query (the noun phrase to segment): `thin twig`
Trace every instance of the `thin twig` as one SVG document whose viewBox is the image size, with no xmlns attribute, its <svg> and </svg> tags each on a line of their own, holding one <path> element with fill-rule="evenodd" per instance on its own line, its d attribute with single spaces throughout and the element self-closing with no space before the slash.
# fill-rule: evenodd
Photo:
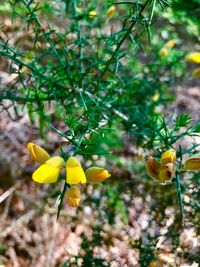
<svg viewBox="0 0 200 267">
<path fill-rule="evenodd" d="M 101 74 L 100 78 L 102 78 L 109 68 L 109 67 L 113 62 L 113 61 L 115 58 L 117 53 L 121 46 L 124 42 L 131 32 L 137 21 L 138 20 L 134 20 L 129 27 L 122 38 L 119 42 L 110 59 L 109 59 L 107 64 L 106 65 L 106 66 Z M 140 17 L 145 9 L 149 3 L 149 0 L 147 0 L 141 8 L 140 13 L 139 11 L 138 17 Z"/>
<path fill-rule="evenodd" d="M 182 201 L 182 194 L 181 189 L 180 178 L 180 174 L 176 171 L 175 175 L 176 179 L 176 183 L 177 187 L 176 186 L 177 192 L 177 193 L 179 201 L 179 206 L 181 217 L 182 222 L 183 220 L 183 209 L 182 204 L 183 206 Z"/>
<path fill-rule="evenodd" d="M 1 203 L 13 193 L 22 183 L 21 181 L 15 184 L 15 185 L 11 187 L 5 192 L 0 196 L 0 203 Z"/>
<path fill-rule="evenodd" d="M 5 238 L 10 232 L 15 231 L 16 228 L 23 223 L 30 221 L 30 219 L 34 217 L 34 216 L 37 212 L 37 210 L 33 209 L 31 210 L 22 216 L 17 220 L 13 222 L 12 223 L 8 228 L 3 231 L 5 232 L 0 233 L 0 236 L 1 238 Z"/>
</svg>

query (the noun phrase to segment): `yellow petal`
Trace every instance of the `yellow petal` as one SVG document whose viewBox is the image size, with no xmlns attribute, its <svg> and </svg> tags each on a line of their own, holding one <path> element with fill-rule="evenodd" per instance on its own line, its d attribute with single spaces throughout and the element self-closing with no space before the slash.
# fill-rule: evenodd
<svg viewBox="0 0 200 267">
<path fill-rule="evenodd" d="M 113 5 L 107 10 L 106 15 L 107 18 L 111 18 L 114 14 L 116 10 L 116 7 Z"/>
<path fill-rule="evenodd" d="M 159 55 L 162 57 L 167 57 L 169 53 L 168 49 L 165 47 L 161 48 L 161 50 L 159 51 Z"/>
<path fill-rule="evenodd" d="M 200 77 L 200 67 L 196 68 L 195 68 L 192 73 L 192 77 L 196 77 L 194 78 Z"/>
<path fill-rule="evenodd" d="M 86 178 L 88 182 L 101 182 L 110 177 L 111 176 L 108 172 L 108 171 L 102 168 L 98 167 L 92 167 L 88 168 L 85 172 Z"/>
<path fill-rule="evenodd" d="M 45 162 L 45 164 L 46 164 L 52 167 L 61 169 L 62 168 L 64 167 L 65 163 L 62 157 L 56 156 L 54 157 L 52 157 Z"/>
<path fill-rule="evenodd" d="M 159 176 L 159 172 L 161 165 L 159 161 L 152 157 L 148 157 L 146 160 L 146 171 L 149 176 L 153 179 L 157 180 L 158 181 L 160 180 Z"/>
<path fill-rule="evenodd" d="M 198 155 L 194 155 L 186 160 L 184 164 L 184 170 L 189 170 L 193 171 L 200 170 L 200 154 L 196 154 Z"/>
<path fill-rule="evenodd" d="M 159 173 L 159 178 L 161 182 L 170 182 L 173 177 L 175 170 L 173 164 L 174 163 L 168 163 L 164 165 L 163 165 L 160 170 Z"/>
<path fill-rule="evenodd" d="M 85 174 L 83 170 L 79 161 L 74 157 L 71 157 L 67 160 L 66 165 L 66 182 L 69 184 L 75 184 L 82 183 L 86 183 L 86 179 Z"/>
<path fill-rule="evenodd" d="M 171 49 L 169 48 L 173 48 L 176 44 L 178 42 L 174 39 L 172 39 L 168 41 L 165 45 L 165 47 Z"/>
<path fill-rule="evenodd" d="M 55 183 L 57 181 L 60 170 L 59 168 L 55 168 L 46 164 L 43 164 L 33 173 L 32 178 L 35 182 L 42 183 Z"/>
<path fill-rule="evenodd" d="M 50 157 L 49 155 L 44 149 L 37 145 L 33 143 L 28 143 L 27 148 L 29 152 L 29 153 L 35 161 L 39 163 L 40 164 L 42 164 L 46 162 Z"/>
<path fill-rule="evenodd" d="M 78 207 L 81 197 L 81 194 L 79 188 L 75 186 L 73 186 L 67 191 L 66 196 L 66 200 L 69 205 L 73 207 Z"/>
<path fill-rule="evenodd" d="M 186 57 L 186 61 L 190 63 L 196 63 L 196 64 L 200 63 L 200 52 L 195 52 L 188 54 Z"/>
<path fill-rule="evenodd" d="M 174 163 L 176 160 L 176 151 L 174 149 L 170 149 L 166 151 L 161 155 L 161 163 L 162 165 L 168 163 Z"/>
</svg>

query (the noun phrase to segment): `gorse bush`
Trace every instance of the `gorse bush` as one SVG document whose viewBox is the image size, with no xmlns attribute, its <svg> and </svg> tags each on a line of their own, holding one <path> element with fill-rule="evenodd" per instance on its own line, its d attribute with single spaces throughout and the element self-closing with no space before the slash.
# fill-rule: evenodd
<svg viewBox="0 0 200 267">
<path fill-rule="evenodd" d="M 32 122 L 39 118 L 39 132 L 42 137 L 49 128 L 65 139 L 68 145 L 72 145 L 72 155 L 82 154 L 86 157 L 94 155 L 105 155 L 111 152 L 109 146 L 105 146 L 105 136 L 109 136 L 114 131 L 128 133 L 130 141 L 146 149 L 155 149 L 155 155 L 159 157 L 164 150 L 171 148 L 176 148 L 176 142 L 184 136 L 195 136 L 199 131 L 199 123 L 187 129 L 190 119 L 186 114 L 176 118 L 171 117 L 167 122 L 159 112 L 167 103 L 173 99 L 172 94 L 168 88 L 183 76 L 185 69 L 184 61 L 185 54 L 177 49 L 178 39 L 172 39 L 165 43 L 157 41 L 159 36 L 151 37 L 151 25 L 167 3 L 163 1 L 147 1 L 131 3 L 118 2 L 115 6 L 111 3 L 105 4 L 98 0 L 96 7 L 93 2 L 86 4 L 79 1 L 38 2 L 16 1 L 4 6 L 12 17 L 14 31 L 23 33 L 16 37 L 4 36 L 0 51 L 8 71 L 14 75 L 13 82 L 1 90 L 1 100 L 10 100 L 15 108 L 16 114 L 25 106 Z M 141 50 L 151 38 L 154 45 L 152 52 L 145 53 Z M 65 123 L 66 131 L 60 131 L 54 124 L 55 118 Z M 178 153 L 179 158 L 186 153 L 195 153 L 196 145 Z M 66 161 L 67 157 L 62 149 L 61 154 Z"/>
<path fill-rule="evenodd" d="M 173 98 L 167 88 L 175 79 L 173 72 L 177 71 L 177 78 L 184 73 L 180 62 L 183 57 L 183 53 L 173 53 L 166 58 L 159 56 L 160 45 L 148 64 L 148 58 L 143 58 L 140 48 L 142 41 L 146 42 L 154 14 L 155 8 L 161 9 L 164 2 L 158 1 L 158 8 L 154 1 L 138 2 L 127 5 L 119 2 L 115 10 L 108 14 L 110 5 L 105 5 L 99 0 L 96 11 L 92 2 L 85 6 L 80 2 L 73 1 L 69 2 L 60 1 L 54 5 L 52 1 L 39 3 L 35 2 L 18 1 L 9 7 L 17 31 L 24 30 L 24 35 L 20 36 L 9 41 L 9 36 L 4 38 L 1 48 L 1 55 L 7 59 L 6 64 L 9 71 L 16 75 L 13 83 L 6 88 L 2 88 L 1 100 L 6 99 L 25 105 L 30 115 L 31 120 L 34 120 L 35 114 L 39 115 L 40 132 L 42 136 L 46 122 L 51 122 L 52 112 L 58 118 L 64 120 L 69 130 L 67 135 L 72 136 L 73 141 L 77 143 L 85 149 L 89 142 L 85 135 L 96 135 L 96 129 L 100 134 L 106 130 L 106 123 L 111 129 L 113 122 L 122 125 L 128 131 L 134 131 L 136 135 L 141 132 L 141 119 L 145 116 L 154 117 L 157 105 L 164 105 Z M 54 105 L 51 112 L 49 112 L 50 101 Z M 94 9 L 96 13 L 90 14 Z"/>
</svg>

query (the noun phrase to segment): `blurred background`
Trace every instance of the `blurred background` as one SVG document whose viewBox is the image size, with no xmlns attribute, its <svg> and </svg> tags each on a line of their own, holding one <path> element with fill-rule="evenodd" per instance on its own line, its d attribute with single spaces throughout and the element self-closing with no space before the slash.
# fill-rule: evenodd
<svg viewBox="0 0 200 267">
<path fill-rule="evenodd" d="M 159 158 L 163 151 L 171 147 L 177 150 L 177 169 L 185 158 L 199 152 L 200 138 L 200 54 L 194 62 L 187 62 L 187 55 L 193 52 L 200 52 L 200 0 L 185 1 L 177 0 L 118 1 L 84 0 L 25 1 L 0 1 L 0 177 L 0 266 L 44 266 L 48 267 L 85 266 L 124 266 L 161 267 L 168 266 L 195 267 L 199 266 L 199 228 L 200 224 L 199 201 L 199 172 L 185 172 L 181 174 L 181 184 L 183 216 L 183 221 L 180 212 L 175 178 L 169 183 L 164 185 L 152 180 L 145 172 L 145 156 L 152 155 Z M 69 207 L 64 199 L 59 218 L 57 221 L 57 203 L 63 187 L 63 181 L 53 184 L 37 184 L 32 179 L 32 174 L 38 166 L 31 158 L 26 147 L 28 142 L 33 142 L 43 147 L 52 155 L 63 153 L 68 157 L 74 152 L 78 155 L 84 170 L 91 165 L 102 166 L 111 173 L 111 177 L 102 183 L 81 185 L 81 201 L 78 208 Z"/>
</svg>

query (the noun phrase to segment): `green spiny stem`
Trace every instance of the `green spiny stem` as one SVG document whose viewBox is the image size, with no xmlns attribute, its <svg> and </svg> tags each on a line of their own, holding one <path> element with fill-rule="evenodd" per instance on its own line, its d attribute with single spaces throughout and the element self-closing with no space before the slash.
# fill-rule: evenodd
<svg viewBox="0 0 200 267">
<path fill-rule="evenodd" d="M 48 76 L 42 73 L 38 70 L 36 69 L 30 64 L 25 63 L 24 61 L 20 59 L 16 53 L 13 48 L 8 47 L 8 51 L 5 51 L 4 48 L 1 50 L 0 51 L 0 55 L 5 56 L 5 57 L 10 59 L 16 63 L 25 67 L 28 69 L 34 74 L 39 77 L 43 79 L 47 82 L 49 82 L 56 87 L 60 89 L 66 90 L 66 86 L 59 83 L 58 82 L 60 81 L 53 80 Z M 71 82 L 70 83 L 71 85 Z"/>
<path fill-rule="evenodd" d="M 113 62 L 114 58 L 115 59 L 117 52 L 120 48 L 123 43 L 129 35 L 131 32 L 137 21 L 138 20 L 134 20 L 129 27 L 122 38 L 119 42 L 111 57 L 108 61 L 108 62 L 103 71 L 101 75 L 102 78 L 107 71 L 109 67 Z M 148 0 L 147 0 L 142 7 L 140 11 L 138 16 L 140 17 L 147 6 L 148 5 L 150 1 Z"/>
<path fill-rule="evenodd" d="M 0 101 L 3 100 L 12 100 L 18 102 L 29 103 L 27 102 L 32 103 L 34 103 L 38 101 L 38 98 L 34 97 L 25 97 L 13 95 L 6 95 L 4 96 L 0 95 Z M 50 96 L 48 97 L 39 97 L 39 101 L 46 101 L 55 100 L 55 97 L 54 96 Z M 61 99 L 64 99 L 64 97 L 61 97 Z"/>
<path fill-rule="evenodd" d="M 18 102 L 27 103 L 34 103 L 40 101 L 44 102 L 47 101 L 63 100 L 67 98 L 67 96 L 68 95 L 64 94 L 60 96 L 56 96 L 56 99 L 54 95 L 53 95 L 45 97 L 33 97 L 10 95 L 12 94 L 8 95 L 7 94 L 3 95 L 0 95 L 0 101 L 5 100 L 10 100 Z M 115 115 L 125 121 L 128 121 L 129 119 L 127 115 L 123 113 L 116 109 L 112 108 L 111 104 L 107 103 L 106 104 L 107 108 Z M 83 90 L 78 88 L 77 91 L 82 94 L 80 95 L 84 94 L 91 98 L 92 99 L 94 99 L 94 97 L 91 93 L 87 91 L 83 91 Z M 102 101 L 99 97 L 97 100 L 101 102 L 103 102 Z M 87 107 L 84 106 L 84 107 L 87 111 Z M 84 101 L 83 97 L 82 100 Z M 69 106 L 71 104 L 70 102 Z"/>
<path fill-rule="evenodd" d="M 180 180 L 180 176 L 179 172 L 176 172 L 175 175 L 176 181 L 176 185 L 177 193 L 179 201 L 179 207 L 181 215 L 181 220 L 183 220 L 183 211 L 182 196 L 181 187 Z"/>
<path fill-rule="evenodd" d="M 74 138 L 69 138 L 68 136 L 57 129 L 52 125 L 50 123 L 49 126 L 52 130 L 56 131 L 59 135 L 65 138 L 71 143 L 77 147 L 79 147 L 79 143 L 74 140 L 72 139 Z"/>
<path fill-rule="evenodd" d="M 64 185 L 63 188 L 63 189 L 59 197 L 59 201 L 57 215 L 57 220 L 58 220 L 62 206 L 65 194 L 67 187 L 70 187 L 69 184 L 66 183 L 66 180 Z"/>
</svg>

